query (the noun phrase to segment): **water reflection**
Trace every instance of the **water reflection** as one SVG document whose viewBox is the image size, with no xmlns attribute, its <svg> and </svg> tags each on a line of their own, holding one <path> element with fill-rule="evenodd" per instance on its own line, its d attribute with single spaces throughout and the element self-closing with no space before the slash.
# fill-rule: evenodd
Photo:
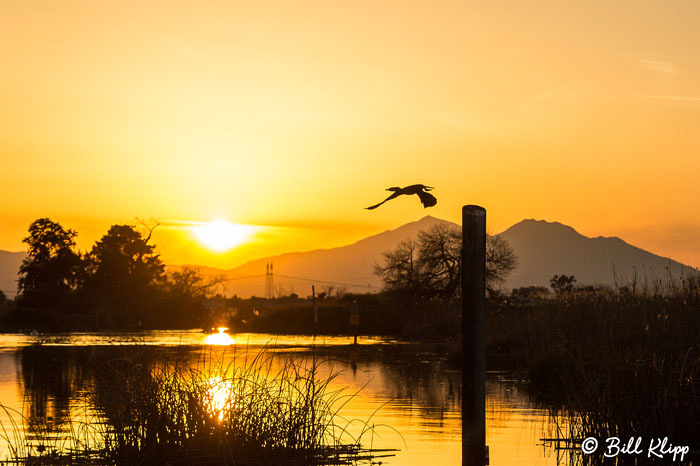
<svg viewBox="0 0 700 466">
<path fill-rule="evenodd" d="M 39 346 L 31 346 L 23 348 L 16 353 L 16 365 L 21 370 L 20 389 L 26 402 L 24 416 L 33 424 L 46 424 L 57 428 L 64 424 L 70 417 L 70 405 L 77 392 L 86 389 L 88 384 L 83 368 L 85 358 L 90 356 L 89 352 L 78 355 L 61 352 L 50 352 Z M 75 357 L 80 357 L 83 361 L 77 361 Z"/>
<path fill-rule="evenodd" d="M 205 339 L 205 343 L 209 345 L 213 345 L 226 346 L 230 345 L 235 344 L 235 340 L 229 335 L 225 331 L 229 329 L 225 327 L 218 327 L 218 333 L 208 335 Z"/>
<path fill-rule="evenodd" d="M 347 423 L 350 431 L 363 429 L 355 420 L 368 420 L 376 429 L 364 441 L 376 448 L 399 448 L 398 456 L 382 460 L 384 464 L 411 465 L 437 464 L 461 465 L 461 371 L 440 354 L 418 345 L 375 340 L 373 344 L 348 345 L 348 338 L 330 338 L 330 343 L 310 348 L 311 339 L 301 337 L 275 337 L 270 371 L 274 373 L 288 356 L 293 356 L 307 364 L 312 360 L 322 361 L 317 376 L 322 379 L 335 372 L 331 386 L 333 390 L 345 390 L 339 424 Z M 114 389 L 115 379 L 104 376 L 122 370 L 121 380 L 130 380 L 128 371 L 148 371 L 157 364 L 192 366 L 211 371 L 206 402 L 213 417 L 221 421 L 236 404 L 237 391 L 224 368 L 234 370 L 259 352 L 264 337 L 255 336 L 254 343 L 202 346 L 205 336 L 197 331 L 183 335 L 163 334 L 160 346 L 157 334 L 132 335 L 132 345 L 127 335 L 103 337 L 120 342 L 116 345 L 107 344 L 95 335 L 78 335 L 75 340 L 80 346 L 73 346 L 69 337 L 43 345 L 19 345 L 0 351 L 0 402 L 19 410 L 33 423 L 50 425 L 56 435 L 70 428 L 71 420 L 90 418 L 89 409 L 101 409 L 108 419 L 121 419 L 125 413 L 109 412 L 110 406 L 128 406 L 128 401 L 115 403 L 108 397 L 121 396 L 127 392 Z M 490 374 L 487 380 L 487 438 L 491 453 L 491 464 L 558 465 L 555 451 L 543 448 L 539 439 L 546 436 L 553 426 L 547 410 L 534 404 L 525 384 L 507 378 L 507 374 Z M 77 405 L 87 392 L 91 394 L 94 406 Z M 138 357 L 139 365 L 126 364 L 128 358 Z M 134 346 L 133 339 L 148 342 Z M 201 342 L 188 345 L 176 341 Z"/>
<path fill-rule="evenodd" d="M 228 413 L 234 407 L 233 398 L 233 380 L 219 376 L 213 376 L 207 381 L 207 385 L 206 394 L 207 394 L 206 405 L 207 410 L 221 423 Z"/>
</svg>

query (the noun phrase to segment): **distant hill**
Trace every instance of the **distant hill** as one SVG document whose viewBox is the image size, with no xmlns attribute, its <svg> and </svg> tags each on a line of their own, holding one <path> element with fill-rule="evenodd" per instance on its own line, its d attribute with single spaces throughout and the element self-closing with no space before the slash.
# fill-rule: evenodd
<svg viewBox="0 0 700 466">
<path fill-rule="evenodd" d="M 18 270 L 25 256 L 25 252 L 15 252 L 1 251 L 0 249 L 0 289 L 4 292 L 7 297 L 13 297 L 16 295 L 17 283 L 16 284 Z"/>
<path fill-rule="evenodd" d="M 230 270 L 225 270 L 202 267 L 199 271 L 204 275 L 222 275 L 231 280 L 226 283 L 226 291 L 229 295 L 234 293 L 244 297 L 253 295 L 265 296 L 265 272 L 267 263 L 273 263 L 275 290 L 286 294 L 293 291 L 302 296 L 311 295 L 311 285 L 315 283 L 318 293 L 328 286 L 343 287 L 349 292 L 379 291 L 382 285 L 381 281 L 373 274 L 374 264 L 381 261 L 382 252 L 394 249 L 399 242 L 408 238 L 415 238 L 418 232 L 440 223 L 457 226 L 451 222 L 427 216 L 422 219 L 366 238 L 349 245 L 335 248 L 283 254 L 252 261 Z"/>
<path fill-rule="evenodd" d="M 523 220 L 499 234 L 511 244 L 519 258 L 519 265 L 504 285 L 504 290 L 536 284 L 547 287 L 552 276 L 556 274 L 575 275 L 578 284 L 604 285 L 613 286 L 617 275 L 619 285 L 625 284 L 633 277 L 636 269 L 639 283 L 669 276 L 669 271 L 674 277 L 695 273 L 694 269 L 671 259 L 659 256 L 631 245 L 616 237 L 608 238 L 604 237 L 590 238 L 580 234 L 570 227 L 557 222 Z M 311 281 L 287 278 L 289 276 L 361 285 L 346 287 L 348 291 L 378 291 L 382 283 L 373 273 L 373 265 L 382 261 L 382 252 L 393 249 L 402 239 L 415 237 L 419 231 L 439 223 L 458 226 L 451 222 L 428 216 L 420 220 L 364 239 L 353 244 L 337 248 L 285 254 L 253 261 L 231 270 L 201 269 L 203 274 L 219 274 L 231 279 L 226 285 L 226 292 L 246 296 L 264 296 L 265 289 L 265 267 L 268 262 L 274 263 L 274 281 L 276 290 L 286 293 L 293 291 L 304 296 L 310 293 Z M 317 290 L 329 284 L 316 281 Z"/>
<path fill-rule="evenodd" d="M 619 284 L 623 284 L 633 277 L 636 268 L 639 281 L 667 277 L 669 273 L 675 277 L 696 272 L 693 268 L 635 247 L 616 237 L 603 237 L 591 238 L 581 235 L 572 228 L 561 223 L 538 220 L 523 220 L 500 233 L 514 248 L 519 258 L 519 265 L 503 287 L 507 290 L 535 284 L 549 287 L 549 279 L 555 274 L 575 275 L 578 284 L 613 285 L 617 274 Z M 302 296 L 309 295 L 314 282 L 319 292 L 328 286 L 343 287 L 348 291 L 360 292 L 378 291 L 383 283 L 373 274 L 374 264 L 382 262 L 382 252 L 394 249 L 399 242 L 407 238 L 415 238 L 418 232 L 436 224 L 458 225 L 447 221 L 428 216 L 419 220 L 366 238 L 349 245 L 335 248 L 290 253 L 254 260 L 232 269 L 225 270 L 206 267 L 198 267 L 204 276 L 221 275 L 228 279 L 225 283 L 226 295 L 252 296 L 264 296 L 266 263 L 273 263 L 275 292 L 287 294 L 293 291 Z M 18 269 L 25 254 L 0 251 L 0 287 L 9 296 L 15 296 Z M 171 265 L 165 269 L 170 271 L 179 269 L 183 266 Z"/>
<path fill-rule="evenodd" d="M 521 221 L 499 234 L 509 242 L 519 256 L 519 266 L 509 278 L 505 289 L 535 284 L 549 287 L 549 281 L 554 274 L 575 275 L 578 284 L 614 285 L 616 276 L 620 285 L 625 284 L 633 278 L 636 270 L 638 282 L 643 283 L 646 277 L 650 285 L 654 279 L 665 278 L 670 274 L 674 277 L 695 273 L 694 269 L 671 259 L 654 254 L 629 244 L 617 237 L 602 237 L 590 238 L 580 234 L 571 227 L 557 222 L 530 219 Z"/>
</svg>

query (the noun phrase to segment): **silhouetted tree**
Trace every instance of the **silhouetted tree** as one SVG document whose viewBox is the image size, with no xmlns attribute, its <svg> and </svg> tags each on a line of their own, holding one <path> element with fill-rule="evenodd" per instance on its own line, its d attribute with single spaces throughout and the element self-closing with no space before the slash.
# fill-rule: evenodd
<svg viewBox="0 0 700 466">
<path fill-rule="evenodd" d="M 412 239 L 405 239 L 399 243 L 395 249 L 391 251 L 387 251 L 382 254 L 384 258 L 384 265 L 374 265 L 374 273 L 383 280 L 385 289 L 391 291 L 410 291 L 413 293 L 420 293 L 424 287 L 422 282 L 423 278 L 419 268 L 418 259 L 418 242 Z"/>
<path fill-rule="evenodd" d="M 461 228 L 438 224 L 418 233 L 417 238 L 404 240 L 394 250 L 383 253 L 384 265 L 375 265 L 375 274 L 381 277 L 387 290 L 407 292 L 415 296 L 424 297 L 437 295 L 451 297 L 458 293 L 460 287 L 462 235 Z M 517 258 L 513 250 L 505 239 L 495 236 L 487 236 L 486 287 L 492 293 L 504 282 L 508 275 L 517 266 Z"/>
<path fill-rule="evenodd" d="M 518 259 L 515 252 L 504 237 L 488 235 L 486 241 L 486 286 L 488 291 L 494 293 L 505 281 L 509 275 L 518 266 Z"/>
<path fill-rule="evenodd" d="M 1 290 L 0 291 L 0 304 L 5 303 L 7 300 L 5 293 Z"/>
<path fill-rule="evenodd" d="M 560 297 L 564 295 L 569 294 L 574 291 L 574 283 L 576 282 L 576 278 L 572 275 L 568 276 L 564 274 L 560 275 L 554 275 L 550 281 L 551 286 L 555 293 Z"/>
<path fill-rule="evenodd" d="M 87 258 L 89 272 L 85 287 L 88 293 L 109 315 L 115 323 L 130 326 L 137 324 L 136 315 L 147 309 L 153 310 L 154 302 L 160 295 L 165 280 L 163 264 L 159 256 L 154 251 L 155 246 L 149 243 L 152 231 L 145 237 L 131 225 L 113 225 L 109 230 L 93 247 Z"/>
<path fill-rule="evenodd" d="M 460 229 L 442 224 L 436 224 L 425 230 L 419 231 L 417 236 L 418 250 L 418 263 L 420 272 L 423 277 L 421 281 L 423 286 L 428 290 L 434 290 L 445 296 L 452 296 L 460 286 L 460 272 L 462 233 Z"/>
<path fill-rule="evenodd" d="M 67 309 L 78 284 L 81 266 L 81 256 L 74 250 L 77 233 L 72 230 L 66 230 L 58 223 L 46 218 L 39 218 L 29 226 L 29 236 L 22 240 L 28 245 L 28 253 L 20 266 L 18 283 L 19 305 L 26 307 L 39 307 L 49 309 Z"/>
<path fill-rule="evenodd" d="M 201 325 L 206 315 L 206 310 L 204 303 L 212 287 L 222 282 L 224 278 L 219 276 L 206 279 L 200 275 L 198 270 L 192 267 L 183 267 L 182 269 L 168 274 L 165 286 L 166 307 L 163 311 L 164 320 L 171 325 L 191 327 Z"/>
<path fill-rule="evenodd" d="M 169 294 L 175 298 L 204 298 L 206 295 L 206 291 L 212 284 L 205 281 L 195 268 L 191 267 L 183 267 L 181 270 L 170 273 L 167 277 L 167 287 Z"/>
</svg>

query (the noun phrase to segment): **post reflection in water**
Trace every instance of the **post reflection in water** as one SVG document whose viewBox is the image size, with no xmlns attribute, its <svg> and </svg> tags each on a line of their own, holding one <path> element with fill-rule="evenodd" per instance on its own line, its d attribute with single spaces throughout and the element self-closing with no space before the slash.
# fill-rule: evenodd
<svg viewBox="0 0 700 466">
<path fill-rule="evenodd" d="M 347 339 L 318 338 L 315 358 L 324 362 L 316 373 L 320 380 L 337 373 L 331 384 L 332 390 L 344 390 L 343 406 L 337 421 L 340 426 L 347 427 L 349 435 L 357 435 L 366 425 L 353 420 L 366 421 L 376 428 L 362 440 L 366 447 L 400 449 L 396 456 L 382 459 L 384 464 L 407 465 L 440 464 L 461 465 L 461 373 L 458 366 L 448 362 L 443 356 L 412 344 L 376 341 L 366 345 L 347 345 Z M 158 345 L 158 337 L 145 337 L 151 344 L 118 346 L 99 342 L 99 338 L 80 335 L 80 341 L 90 341 L 85 346 L 57 345 L 18 345 L 0 350 L 0 403 L 22 412 L 29 422 L 49 425 L 56 436 L 70 428 L 70 422 L 89 421 L 93 406 L 85 406 L 85 399 L 103 400 L 115 392 L 109 381 L 100 377 L 100 367 L 118 364 L 125 351 L 137 352 L 146 372 L 149 364 L 182 364 L 202 371 L 211 370 L 205 397 L 206 409 L 221 423 L 236 406 L 236 397 L 247 396 L 233 385 L 229 372 L 254 357 L 261 349 L 257 342 L 273 342 L 275 355 L 271 360 L 270 373 L 274 374 L 289 356 L 308 364 L 313 357 L 310 338 L 261 336 L 238 335 L 236 345 Z M 490 446 L 491 464 L 557 465 L 556 453 L 543 448 L 539 439 L 547 436 L 553 425 L 547 410 L 535 405 L 527 393 L 526 386 L 501 374 L 490 374 L 487 380 L 487 442 Z M 179 339 L 187 341 L 210 339 L 192 331 Z M 164 335 L 163 342 L 178 341 L 173 335 Z M 0 411 L 0 420 L 7 425 L 6 414 Z M 0 444 L 0 457 L 6 454 L 5 446 Z M 227 335 L 221 330 L 212 336 Z"/>
</svg>

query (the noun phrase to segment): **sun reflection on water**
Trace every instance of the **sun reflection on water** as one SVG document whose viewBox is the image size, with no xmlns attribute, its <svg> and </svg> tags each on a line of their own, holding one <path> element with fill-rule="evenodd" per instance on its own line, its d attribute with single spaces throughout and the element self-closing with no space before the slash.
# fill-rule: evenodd
<svg viewBox="0 0 700 466">
<path fill-rule="evenodd" d="M 205 343 L 209 345 L 231 345 L 235 343 L 235 339 L 234 339 L 229 335 L 224 332 L 229 329 L 225 327 L 218 327 L 218 333 L 208 335 L 205 340 Z"/>
<path fill-rule="evenodd" d="M 229 379 L 225 379 L 220 376 L 214 376 L 209 379 L 206 395 L 207 408 L 212 415 L 217 418 L 220 423 L 223 420 L 233 406 L 233 382 Z"/>
</svg>

